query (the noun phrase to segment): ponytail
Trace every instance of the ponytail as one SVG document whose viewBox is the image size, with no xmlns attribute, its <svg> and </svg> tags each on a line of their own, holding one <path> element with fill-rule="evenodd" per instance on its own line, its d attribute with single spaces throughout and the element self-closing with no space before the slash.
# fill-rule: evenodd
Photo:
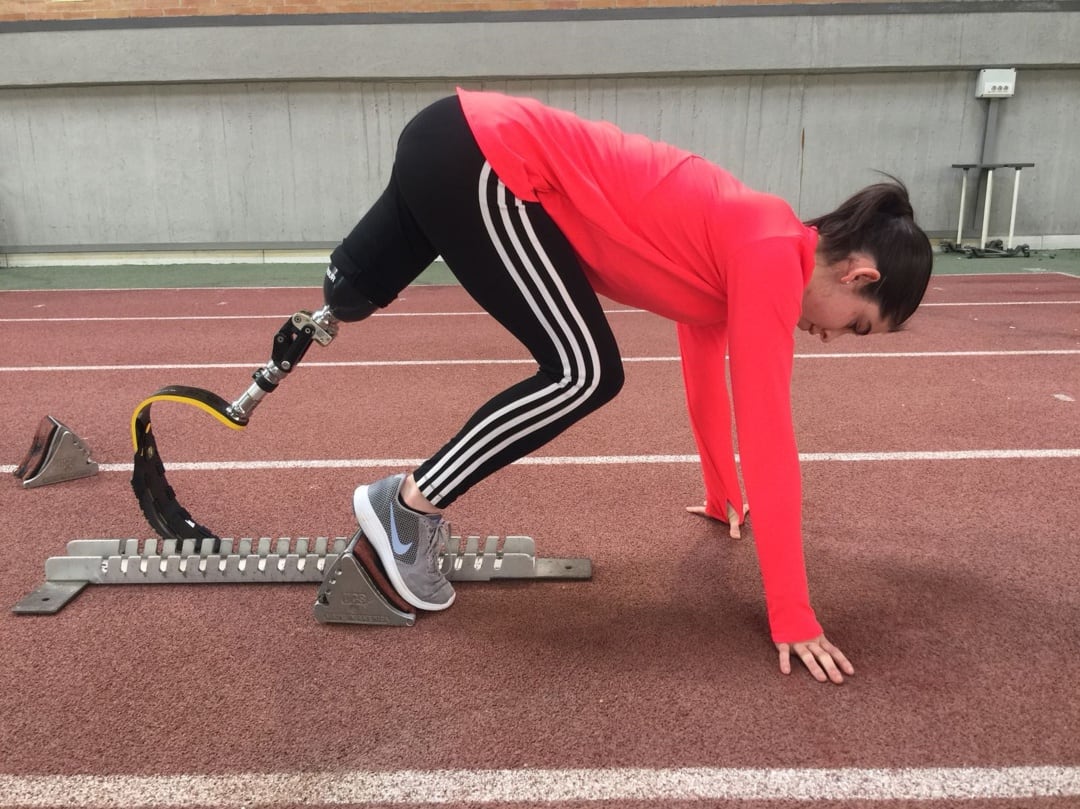
<svg viewBox="0 0 1080 809">
<path fill-rule="evenodd" d="M 860 293 L 879 304 L 882 315 L 896 329 L 914 313 L 922 299 L 929 281 L 933 260 L 932 250 L 928 237 L 915 223 L 913 210 L 907 189 L 902 182 L 887 174 L 890 181 L 871 185 L 856 193 L 832 212 L 808 221 L 804 224 L 817 228 L 820 237 L 819 250 L 830 263 L 840 261 L 857 252 L 867 253 L 874 258 L 881 276 L 880 280 L 863 288 Z"/>
</svg>

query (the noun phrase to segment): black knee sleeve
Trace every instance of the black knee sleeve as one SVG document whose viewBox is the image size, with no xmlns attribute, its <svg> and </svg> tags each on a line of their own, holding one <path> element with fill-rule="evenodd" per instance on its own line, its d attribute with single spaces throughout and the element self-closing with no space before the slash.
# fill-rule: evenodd
<svg viewBox="0 0 1080 809">
<path fill-rule="evenodd" d="M 379 307 L 364 296 L 345 274 L 331 264 L 327 268 L 323 283 L 324 300 L 334 317 L 343 322 L 355 322 L 365 319 Z"/>
</svg>

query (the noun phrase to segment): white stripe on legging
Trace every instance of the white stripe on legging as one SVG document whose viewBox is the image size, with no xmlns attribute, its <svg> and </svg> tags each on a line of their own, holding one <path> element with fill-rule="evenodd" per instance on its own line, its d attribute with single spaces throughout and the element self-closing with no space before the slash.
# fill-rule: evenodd
<svg viewBox="0 0 1080 809">
<path fill-rule="evenodd" d="M 480 177 L 478 190 L 480 210 L 492 244 L 508 272 L 536 317 L 537 321 L 544 329 L 557 349 L 562 367 L 566 370 L 563 381 L 569 376 L 569 360 L 563 343 L 554 330 L 551 322 L 540 308 L 538 302 L 531 294 L 499 239 L 493 225 L 487 203 L 487 186 L 492 178 L 490 165 L 485 162 Z M 486 430 L 496 421 L 504 417 L 515 409 L 531 403 L 561 388 L 561 384 L 552 384 L 491 414 L 462 437 L 458 443 L 467 445 L 471 442 L 480 440 Z M 418 484 L 425 496 L 430 497 L 434 487 L 440 484 L 452 470 L 441 471 L 454 461 L 454 450 L 450 450 L 428 473 Z M 471 449 L 466 446 L 464 451 Z M 506 199 L 501 195 L 500 200 Z"/>
<path fill-rule="evenodd" d="M 495 435 L 528 422 L 530 426 L 512 433 L 465 469 L 449 486 L 453 489 L 478 467 L 521 438 L 561 418 L 587 402 L 598 386 L 601 374 L 598 354 L 590 333 L 585 327 L 578 312 L 569 305 L 569 298 L 566 298 L 570 311 L 582 332 L 589 349 L 590 361 L 594 370 L 593 378 L 586 389 L 583 376 L 568 387 L 564 387 L 566 375 L 559 387 L 563 389 L 563 393 L 539 407 L 505 422 Z M 519 199 L 516 203 L 523 224 L 533 245 L 549 273 L 549 277 L 563 295 L 568 295 L 560 279 L 541 247 L 525 211 L 523 204 Z M 546 287 L 541 287 L 542 292 L 572 341 L 572 346 L 578 367 L 587 367 L 581 356 L 581 346 L 573 340 L 569 328 L 564 321 L 561 313 L 550 298 L 550 293 Z M 565 406 L 537 420 L 538 415 L 556 408 L 565 402 Z M 517 248 L 521 249 L 515 234 L 514 241 Z"/>
<path fill-rule="evenodd" d="M 539 322 L 556 345 L 564 371 L 563 379 L 529 396 L 505 406 L 485 419 L 461 439 L 419 483 L 422 492 L 429 498 L 437 485 L 451 490 L 484 463 L 514 442 L 556 420 L 588 400 L 599 384 L 600 366 L 597 348 L 588 328 L 538 239 L 520 200 L 515 200 L 517 211 L 531 243 L 543 266 L 542 272 L 531 262 L 514 228 L 506 201 L 506 186 L 491 174 L 490 164 L 485 163 L 478 186 L 479 201 L 482 217 L 490 239 L 506 269 Z M 487 201 L 487 187 L 491 179 L 496 180 L 503 223 L 514 251 L 539 292 L 540 300 L 531 292 L 500 239 L 491 217 Z M 588 389 L 581 386 L 589 368 L 570 327 L 552 296 L 553 291 L 559 295 L 582 335 L 594 373 Z M 578 381 L 567 387 L 571 367 L 566 346 L 571 348 Z M 494 423 L 503 419 L 507 419 L 490 431 L 486 432 Z M 553 393 L 558 395 L 534 405 L 537 400 L 548 397 Z"/>
</svg>

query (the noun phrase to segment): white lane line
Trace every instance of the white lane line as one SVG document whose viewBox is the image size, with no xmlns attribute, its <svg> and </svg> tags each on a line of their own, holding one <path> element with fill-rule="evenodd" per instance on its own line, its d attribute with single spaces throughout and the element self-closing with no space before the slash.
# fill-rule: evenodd
<svg viewBox="0 0 1080 809">
<path fill-rule="evenodd" d="M 1080 304 L 1080 300 L 1052 300 L 1050 301 L 999 301 L 977 302 L 938 302 L 922 303 L 919 308 L 936 307 L 977 307 L 1000 306 L 1057 305 L 1071 305 Z"/>
<path fill-rule="evenodd" d="M 1080 279 L 1080 275 L 1074 272 L 1041 267 L 1022 267 L 1013 272 L 975 272 L 945 273 L 932 276 L 931 282 L 935 285 L 952 280 L 971 278 L 982 279 L 1006 279 L 1012 277 L 1030 280 L 1030 274 L 1034 273 L 1059 276 L 1071 279 Z"/>
<path fill-rule="evenodd" d="M 145 316 L 74 316 L 42 317 L 14 317 L 0 318 L 0 323 L 25 324 L 36 323 L 135 322 L 203 321 L 207 322 L 253 320 L 285 321 L 291 314 L 244 314 Z M 920 308 L 942 307 L 1044 306 L 1063 305 L 1080 305 L 1080 299 L 1071 300 L 956 302 L 923 303 Z M 423 312 L 380 312 L 371 316 L 377 318 L 469 317 L 488 316 L 483 310 L 469 311 Z M 604 314 L 648 314 L 645 310 L 633 308 L 604 309 Z"/>
<path fill-rule="evenodd" d="M 1035 460 L 1080 458 L 1080 448 L 1054 448 L 1050 449 L 995 449 L 948 451 L 844 452 L 814 453 L 800 453 L 800 461 L 804 463 L 868 463 L 891 462 L 995 460 Z M 424 462 L 426 458 L 357 458 L 353 459 L 285 459 L 274 460 L 165 462 L 168 471 L 234 471 L 386 468 L 397 469 L 414 467 Z M 698 464 L 698 454 L 644 454 L 640 455 L 575 456 L 529 456 L 515 461 L 513 465 L 534 466 L 652 465 L 657 464 Z M 99 463 L 99 472 L 132 472 L 132 463 Z M 11 474 L 16 469 L 16 465 L 0 465 L 0 474 Z"/>
<path fill-rule="evenodd" d="M 291 317 L 291 314 L 253 314 L 150 316 L 111 316 L 23 317 L 0 318 L 0 323 L 39 323 L 126 322 L 205 321 L 266 320 L 283 321 Z M 488 316 L 486 312 L 481 310 L 467 311 L 425 312 L 383 312 L 372 314 L 373 318 L 464 317 Z M 605 314 L 644 313 L 644 310 L 628 308 L 604 309 Z"/>
<path fill-rule="evenodd" d="M 1043 350 L 883 352 L 821 353 L 796 353 L 794 359 L 853 359 L 920 358 L 1063 356 L 1080 355 L 1080 349 L 1047 349 Z M 266 361 L 252 361 L 245 362 L 90 365 L 18 366 L 0 366 L 0 373 L 47 372 L 181 370 L 250 369 L 260 366 Z M 400 360 L 311 361 L 303 362 L 304 369 L 325 368 L 496 365 L 535 365 L 535 359 L 456 359 Z M 676 356 L 624 357 L 623 363 L 654 362 L 666 363 L 678 362 L 680 358 Z"/>
<path fill-rule="evenodd" d="M 1080 354 L 1080 349 L 1033 349 L 1029 350 L 973 350 L 939 351 L 885 352 L 813 353 L 798 353 L 793 356 L 797 359 L 824 359 L 889 358 L 914 358 L 997 357 L 1050 356 L 1073 355 Z"/>
<path fill-rule="evenodd" d="M 1 290 L 5 293 L 34 294 L 48 293 L 55 294 L 103 294 L 125 292 L 146 292 L 163 294 L 176 293 L 182 294 L 193 291 L 204 292 L 247 292 L 288 291 L 297 290 L 319 293 L 321 288 L 318 284 L 304 285 L 282 285 L 268 286 L 190 286 L 63 288 L 24 288 Z M 1080 279 L 1078 272 L 1041 267 L 1024 267 L 1015 272 L 988 272 L 984 273 L 972 272 L 939 274 L 932 277 L 932 281 L 938 289 L 944 288 L 938 285 L 968 279 L 999 279 L 1018 278 L 1029 282 L 1033 275 L 1049 275 L 1073 280 Z M 417 284 L 417 287 L 427 289 L 459 288 L 457 283 Z M 316 274 L 321 277 L 322 269 Z"/>
<path fill-rule="evenodd" d="M 184 294 L 190 292 L 263 292 L 299 290 L 321 294 L 321 286 L 279 285 L 281 286 L 180 286 L 142 287 L 40 288 L 22 288 L 1 291 L 24 294 L 38 294 L 42 293 L 65 294 L 102 294 L 126 292 L 147 292 L 161 294 Z M 457 285 L 451 284 L 431 284 L 424 287 L 452 287 Z M 318 274 L 321 281 L 322 270 Z"/>
<path fill-rule="evenodd" d="M 811 801 L 942 801 L 1068 797 L 1080 796 L 1080 766 L 1018 766 L 1014 767 L 774 769 L 694 767 L 686 768 L 539 769 L 354 771 L 307 773 L 251 773 L 220 775 L 38 775 L 24 776 L 0 775 L 0 807 L 88 807 L 123 806 L 132 809 L 155 806 L 273 807 L 377 804 L 381 805 L 539 803 L 578 801 L 764 800 Z"/>
<path fill-rule="evenodd" d="M 124 316 L 108 317 L 102 316 L 42 317 L 38 318 L 22 317 L 0 318 L 0 323 L 42 323 L 133 322 L 147 321 L 154 322 L 179 321 L 224 321 L 247 320 L 278 320 L 283 321 L 291 315 L 256 315 L 209 315 L 199 316 L 195 315 L 173 316 Z M 470 313 L 445 313 L 460 315 L 471 314 Z"/>
</svg>

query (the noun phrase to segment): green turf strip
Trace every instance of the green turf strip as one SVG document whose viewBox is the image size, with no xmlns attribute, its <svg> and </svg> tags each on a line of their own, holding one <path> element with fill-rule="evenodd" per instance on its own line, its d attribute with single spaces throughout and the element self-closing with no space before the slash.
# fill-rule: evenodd
<svg viewBox="0 0 1080 809">
<path fill-rule="evenodd" d="M 322 287 L 322 265 L 307 263 L 242 263 L 236 264 L 127 265 L 26 267 L 0 267 L 0 290 L 35 289 L 89 289 L 296 286 Z M 972 259 L 956 253 L 935 253 L 935 275 L 974 274 L 1000 274 L 1024 272 L 1058 272 L 1080 276 L 1080 250 L 1034 251 L 1029 257 Z M 415 284 L 448 284 L 457 283 L 445 265 L 437 261 L 421 274 Z"/>
<path fill-rule="evenodd" d="M 244 263 L 239 264 L 127 265 L 25 267 L 0 267 L 0 290 L 53 289 L 93 289 L 290 286 L 321 288 L 325 266 L 313 264 Z M 440 284 L 457 283 L 444 264 L 437 262 L 424 271 L 414 284 Z"/>
</svg>

